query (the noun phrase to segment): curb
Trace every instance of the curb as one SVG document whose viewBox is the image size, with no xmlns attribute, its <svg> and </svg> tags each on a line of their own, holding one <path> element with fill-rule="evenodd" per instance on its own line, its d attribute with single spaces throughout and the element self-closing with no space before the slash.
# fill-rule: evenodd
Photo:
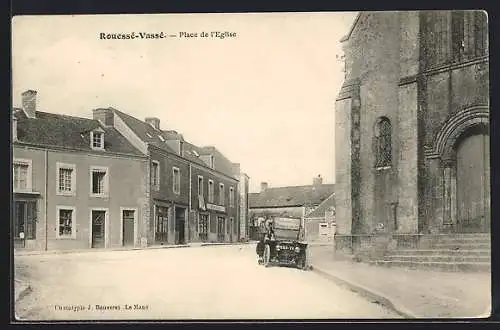
<svg viewBox="0 0 500 330">
<path fill-rule="evenodd" d="M 245 245 L 252 244 L 255 242 L 237 242 L 233 243 L 202 243 L 198 246 L 211 246 L 228 245 Z"/>
<path fill-rule="evenodd" d="M 19 252 L 14 252 L 14 256 L 29 256 L 38 255 L 61 254 L 86 253 L 99 252 L 112 252 L 130 251 L 145 250 L 164 249 L 183 248 L 205 246 L 232 245 L 241 245 L 252 244 L 255 242 L 236 242 L 232 243 L 228 242 L 229 243 L 190 243 L 179 245 L 162 245 L 145 247 L 123 248 L 96 249 L 74 250 L 63 250 L 41 251 Z"/>
<path fill-rule="evenodd" d="M 404 318 L 415 319 L 421 318 L 412 312 L 407 309 L 398 301 L 394 299 L 389 299 L 384 295 L 374 290 L 366 288 L 366 287 L 360 284 L 350 280 L 346 280 L 339 276 L 333 274 L 315 266 L 311 269 L 319 275 L 325 278 L 333 281 L 340 285 L 345 286 L 357 293 L 368 298 L 373 301 L 378 303 L 404 317 Z"/>
</svg>

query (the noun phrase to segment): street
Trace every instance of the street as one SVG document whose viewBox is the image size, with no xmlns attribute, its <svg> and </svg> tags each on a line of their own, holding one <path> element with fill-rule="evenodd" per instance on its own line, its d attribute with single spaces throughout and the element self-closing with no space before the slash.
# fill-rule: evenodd
<svg viewBox="0 0 500 330">
<path fill-rule="evenodd" d="M 126 251 L 113 251 L 25 256 L 15 256 L 16 268 L 22 267 L 29 275 L 33 292 L 21 300 L 15 310 L 20 318 L 31 320 L 98 320 L 143 319 L 157 320 L 178 319 L 308 319 L 357 318 L 400 318 L 396 314 L 312 272 L 283 267 L 266 268 L 257 264 L 254 245 L 238 245 Z"/>
</svg>

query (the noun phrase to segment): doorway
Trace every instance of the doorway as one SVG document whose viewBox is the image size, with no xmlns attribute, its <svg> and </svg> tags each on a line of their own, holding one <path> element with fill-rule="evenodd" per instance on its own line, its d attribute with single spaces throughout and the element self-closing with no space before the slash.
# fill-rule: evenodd
<svg viewBox="0 0 500 330">
<path fill-rule="evenodd" d="M 230 242 L 233 242 L 234 223 L 234 218 L 231 217 L 229 220 L 228 233 L 229 231 L 229 238 Z"/>
<path fill-rule="evenodd" d="M 175 210 L 175 244 L 184 244 L 186 243 L 185 238 L 185 225 L 186 213 L 186 209 L 181 207 L 176 207 Z"/>
<path fill-rule="evenodd" d="M 105 239 L 106 235 L 105 231 L 106 217 L 106 210 L 91 210 L 91 227 L 92 231 L 91 236 L 91 248 L 102 248 L 106 247 Z"/>
<path fill-rule="evenodd" d="M 224 242 L 225 240 L 225 217 L 223 217 L 219 216 L 218 218 L 217 216 L 217 224 L 218 242 Z"/>
<path fill-rule="evenodd" d="M 470 131 L 463 137 L 459 141 L 456 146 L 456 193 L 457 223 L 459 232 L 469 233 L 490 231 L 490 168 L 489 135 L 479 128 Z"/>
<path fill-rule="evenodd" d="M 134 246 L 135 238 L 135 217 L 136 211 L 132 209 L 123 209 L 122 212 L 122 245 L 125 246 Z"/>
<path fill-rule="evenodd" d="M 32 240 L 36 239 L 36 232 L 37 210 L 37 205 L 35 200 L 15 200 L 13 223 L 14 227 L 13 239 L 14 237 L 14 247 L 25 247 L 26 240 Z"/>
<path fill-rule="evenodd" d="M 161 245 L 168 243 L 168 213 L 169 209 L 167 207 L 155 205 L 155 235 L 154 237 L 155 243 L 159 243 Z"/>
</svg>

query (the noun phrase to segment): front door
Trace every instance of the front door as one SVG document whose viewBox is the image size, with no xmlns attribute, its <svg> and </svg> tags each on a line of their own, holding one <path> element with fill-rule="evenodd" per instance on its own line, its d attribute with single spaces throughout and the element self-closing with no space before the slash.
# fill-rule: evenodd
<svg viewBox="0 0 500 330">
<path fill-rule="evenodd" d="M 457 224 L 459 232 L 490 232 L 490 172 L 489 163 L 490 159 L 489 152 L 489 135 L 479 132 L 471 132 L 471 134 L 462 139 L 457 147 L 456 170 L 457 190 L 456 188 L 457 208 Z"/>
<path fill-rule="evenodd" d="M 218 224 L 218 242 L 224 242 L 225 238 L 225 218 L 223 217 L 218 217 L 217 226 Z"/>
<path fill-rule="evenodd" d="M 168 243 L 168 208 L 166 207 L 160 206 L 156 206 L 155 219 L 155 243 L 159 243 L 162 245 Z"/>
<path fill-rule="evenodd" d="M 230 242 L 233 242 L 233 229 L 234 223 L 233 218 L 230 218 L 228 229 Z"/>
<path fill-rule="evenodd" d="M 186 213 L 184 208 L 176 208 L 175 215 L 176 218 L 175 225 L 176 244 L 185 244 L 185 213 Z"/>
<path fill-rule="evenodd" d="M 133 246 L 134 244 L 134 228 L 135 210 L 123 210 L 122 213 L 123 233 L 122 231 L 123 239 L 123 246 Z"/>
<path fill-rule="evenodd" d="M 25 200 L 23 201 L 15 201 L 13 223 L 14 221 L 14 247 L 25 247 L 25 240 L 36 239 L 36 221 L 37 216 L 36 201 L 30 200 Z"/>
<path fill-rule="evenodd" d="M 96 210 L 92 210 L 92 241 L 91 248 L 105 248 L 105 221 L 106 211 Z"/>
</svg>

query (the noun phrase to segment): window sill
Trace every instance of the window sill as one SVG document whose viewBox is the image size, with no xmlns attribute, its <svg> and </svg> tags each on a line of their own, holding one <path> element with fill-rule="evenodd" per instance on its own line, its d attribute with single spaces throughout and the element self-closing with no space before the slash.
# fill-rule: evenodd
<svg viewBox="0 0 500 330">
<path fill-rule="evenodd" d="M 381 167 L 376 167 L 375 170 L 377 171 L 388 170 L 392 168 L 392 166 L 383 166 Z"/>
<path fill-rule="evenodd" d="M 104 148 L 96 147 L 91 147 L 92 150 L 97 151 L 105 151 L 105 149 Z"/>
<path fill-rule="evenodd" d="M 174 191 L 172 192 L 176 195 L 180 195 L 180 191 L 178 192 Z"/>
<path fill-rule="evenodd" d="M 90 194 L 90 197 L 93 198 L 101 198 L 103 199 L 108 198 L 110 197 L 106 194 Z"/>
<path fill-rule="evenodd" d="M 76 192 L 64 192 L 58 191 L 57 190 L 56 195 L 61 196 L 65 196 L 72 197 L 76 196 Z"/>
<path fill-rule="evenodd" d="M 29 193 L 33 194 L 38 193 L 31 190 L 33 189 L 29 188 L 25 188 L 27 189 L 13 189 L 13 192 L 16 193 L 24 193 L 31 194 Z"/>
<path fill-rule="evenodd" d="M 76 235 L 75 237 L 71 236 L 72 237 L 66 236 L 56 236 L 56 239 L 59 240 L 76 240 Z"/>
</svg>

